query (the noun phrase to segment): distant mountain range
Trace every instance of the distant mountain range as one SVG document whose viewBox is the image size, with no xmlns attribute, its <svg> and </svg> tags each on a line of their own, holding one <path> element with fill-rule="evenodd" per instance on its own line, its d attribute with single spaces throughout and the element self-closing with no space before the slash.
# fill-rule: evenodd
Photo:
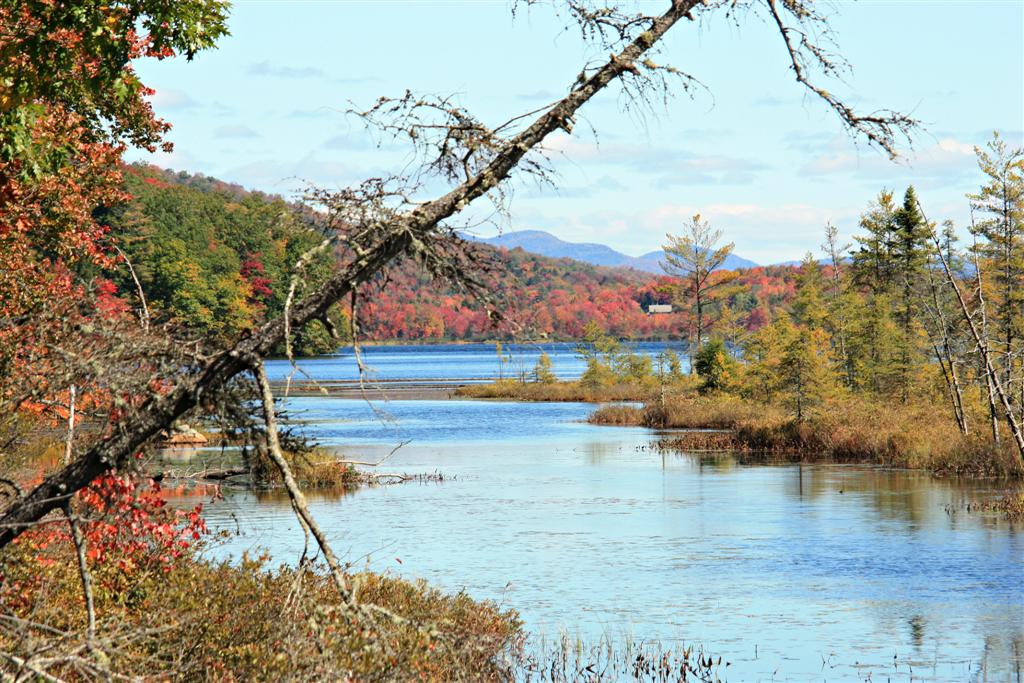
<svg viewBox="0 0 1024 683">
<path fill-rule="evenodd" d="M 509 232 L 490 238 L 480 238 L 469 235 L 464 235 L 469 239 L 495 246 L 511 249 L 520 248 L 527 252 L 553 258 L 568 258 L 596 265 L 615 267 L 628 267 L 643 271 L 660 274 L 664 272 L 660 265 L 664 258 L 664 252 L 660 250 L 650 252 L 637 257 L 626 255 L 603 244 L 566 242 L 547 232 L 539 230 L 521 230 Z M 729 270 L 756 267 L 760 264 L 730 253 L 720 269 Z"/>
</svg>

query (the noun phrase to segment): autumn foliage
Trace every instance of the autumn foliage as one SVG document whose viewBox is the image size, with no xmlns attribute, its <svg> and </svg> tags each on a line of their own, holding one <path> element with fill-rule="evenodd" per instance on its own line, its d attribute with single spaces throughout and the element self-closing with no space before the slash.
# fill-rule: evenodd
<svg viewBox="0 0 1024 683">
<path fill-rule="evenodd" d="M 176 321 L 198 334 L 209 336 L 238 334 L 281 312 L 291 277 L 290 265 L 321 237 L 300 205 L 211 178 L 135 164 L 127 169 L 124 183 L 133 200 L 100 215 L 136 267 L 156 316 Z M 601 267 L 566 258 L 554 259 L 522 251 L 476 245 L 496 265 L 489 282 L 501 320 L 497 327 L 485 306 L 472 295 L 433 280 L 411 261 L 401 262 L 362 289 L 359 319 L 360 338 L 375 341 L 474 341 L 496 339 L 582 339 L 587 325 L 595 325 L 603 332 L 622 339 L 677 339 L 690 337 L 694 321 L 690 309 L 679 299 L 676 279 L 628 269 Z M 770 266 L 729 274 L 730 285 L 706 321 L 714 330 L 734 338 L 762 327 L 794 299 L 798 270 L 788 266 Z M 296 345 L 300 353 L 327 353 L 338 346 L 314 327 L 301 333 Z M 122 296 L 130 299 L 133 283 L 123 268 L 115 278 Z M 676 313 L 651 315 L 646 312 L 650 304 L 675 303 Z M 347 311 L 339 311 L 342 334 L 348 331 Z M 318 272 L 327 272 L 328 263 L 317 263 Z"/>
<path fill-rule="evenodd" d="M 98 589 L 114 596 L 120 595 L 143 574 L 170 572 L 180 557 L 207 532 L 201 513 L 201 504 L 188 511 L 169 508 L 158 483 L 151 480 L 140 481 L 131 476 L 113 473 L 102 476 L 77 495 L 73 513 L 80 518 L 87 549 L 86 554 Z M 14 542 L 25 550 L 24 561 L 37 564 L 37 570 L 20 580 L 0 582 L 0 599 L 6 608 L 15 610 L 33 605 L 47 566 L 51 568 L 73 543 L 67 521 L 57 518 L 25 533 Z"/>
</svg>

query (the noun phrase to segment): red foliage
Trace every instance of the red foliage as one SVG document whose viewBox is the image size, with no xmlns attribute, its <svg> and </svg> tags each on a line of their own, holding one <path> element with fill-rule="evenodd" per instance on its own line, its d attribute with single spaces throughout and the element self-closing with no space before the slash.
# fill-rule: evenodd
<svg viewBox="0 0 1024 683">
<path fill-rule="evenodd" d="M 587 323 L 593 321 L 606 333 L 626 339 L 677 338 L 686 335 L 691 321 L 690 312 L 676 302 L 675 283 L 672 278 L 619 269 L 600 268 L 567 259 L 548 259 L 517 250 L 498 250 L 500 272 L 495 274 L 494 289 L 504 295 L 503 322 L 497 329 L 472 296 L 439 287 L 409 265 L 391 272 L 385 289 L 364 288 L 360 327 L 367 338 L 375 340 L 476 340 L 501 337 L 580 339 Z M 740 323 L 754 331 L 768 322 L 771 312 L 789 303 L 795 293 L 795 269 L 786 265 L 740 271 L 733 283 L 746 300 L 729 299 L 729 306 L 744 313 Z M 648 315 L 645 310 L 649 304 L 677 303 L 676 313 Z"/>
<path fill-rule="evenodd" d="M 95 282 L 96 294 L 96 302 L 98 313 L 104 317 L 111 318 L 126 314 L 130 309 L 129 304 L 122 298 L 118 296 L 117 286 L 110 280 L 103 278 L 97 278 Z"/>
<path fill-rule="evenodd" d="M 251 296 L 250 301 L 262 303 L 271 297 L 273 293 L 271 289 L 272 280 L 264 275 L 265 267 L 261 260 L 259 253 L 249 253 L 241 265 L 240 273 L 250 286 Z"/>
<path fill-rule="evenodd" d="M 88 561 L 100 588 L 119 590 L 136 574 L 155 571 L 172 572 L 176 562 L 189 547 L 209 531 L 201 516 L 202 504 L 188 511 L 169 508 L 158 483 L 150 479 L 140 483 L 131 476 L 110 473 L 100 477 L 78 494 L 75 514 L 80 518 Z M 50 550 L 73 544 L 70 526 L 61 519 L 40 525 L 17 538 L 14 543 L 30 549 L 32 561 L 48 567 L 57 561 Z M 31 585 L 9 585 L 0 577 L 5 602 L 28 601 L 39 587 Z"/>
<path fill-rule="evenodd" d="M 158 566 L 164 571 L 169 571 L 174 562 L 191 543 L 200 539 L 207 529 L 201 514 L 201 503 L 188 512 L 169 508 L 157 482 L 149 479 L 145 487 L 139 487 L 132 477 L 107 474 L 99 478 L 79 493 L 83 511 L 87 511 L 90 518 L 84 529 L 90 559 L 98 563 L 115 562 L 124 571 L 133 571 L 145 565 Z"/>
</svg>

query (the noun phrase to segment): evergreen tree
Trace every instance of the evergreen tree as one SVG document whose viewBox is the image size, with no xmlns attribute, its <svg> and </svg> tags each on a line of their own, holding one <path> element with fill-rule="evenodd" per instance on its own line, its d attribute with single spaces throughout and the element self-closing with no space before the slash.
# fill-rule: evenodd
<svg viewBox="0 0 1024 683">
<path fill-rule="evenodd" d="M 809 251 L 802 261 L 796 285 L 796 294 L 793 305 L 794 317 L 795 322 L 813 329 L 823 328 L 828 317 L 828 311 L 824 300 L 823 291 L 825 287 L 825 281 L 820 266 Z"/>
<path fill-rule="evenodd" d="M 910 186 L 905 193 L 903 205 L 894 213 L 895 223 L 891 251 L 897 287 L 901 292 L 902 300 L 898 318 L 904 329 L 908 329 L 914 317 L 916 296 L 915 287 L 918 282 L 928 261 L 930 235 L 931 231 L 920 211 L 919 204 L 914 187 Z"/>
<path fill-rule="evenodd" d="M 890 292 L 895 283 L 895 269 L 892 251 L 896 226 L 896 207 L 893 201 L 893 193 L 884 189 L 862 215 L 860 221 L 860 226 L 867 234 L 854 237 L 859 246 L 852 254 L 852 271 L 854 280 L 858 287 L 865 288 L 876 295 Z"/>
<path fill-rule="evenodd" d="M 901 387 L 902 333 L 892 313 L 891 298 L 883 294 L 869 294 L 861 307 L 850 311 L 850 331 L 848 348 L 856 379 L 855 388 L 881 395 L 894 396 L 899 394 Z"/>
<path fill-rule="evenodd" d="M 905 402 L 909 399 L 914 371 L 922 359 L 920 340 L 922 330 L 916 316 L 925 267 L 928 263 L 930 228 L 922 215 L 914 188 L 910 186 L 905 193 L 903 205 L 895 212 L 895 230 L 893 234 L 892 253 L 900 299 L 896 317 L 902 332 L 899 342 L 899 367 L 900 399 Z"/>
<path fill-rule="evenodd" d="M 832 364 L 828 335 L 823 329 L 798 328 L 786 348 L 779 365 L 779 374 L 784 390 L 784 401 L 791 409 L 797 422 L 801 422 L 810 410 L 822 404 L 835 393 L 837 389 Z"/>
<path fill-rule="evenodd" d="M 984 173 L 986 181 L 977 194 L 968 195 L 972 205 L 983 217 L 972 225 L 973 233 L 984 240 L 980 245 L 980 257 L 986 261 L 984 270 L 989 274 L 993 287 L 996 339 L 992 349 L 1000 352 L 1005 385 L 1010 386 L 1014 356 L 1018 354 L 1021 334 L 1021 312 L 1024 307 L 1024 148 L 1009 149 L 996 132 L 986 149 L 975 148 L 979 168 Z"/>
<path fill-rule="evenodd" d="M 694 367 L 697 373 L 703 380 L 701 388 L 702 393 L 723 390 L 735 382 L 738 371 L 738 364 L 729 351 L 723 340 L 717 338 L 709 341 L 699 350 L 694 358 Z"/>
<path fill-rule="evenodd" d="M 546 352 L 542 352 L 537 361 L 534 367 L 533 374 L 534 381 L 543 384 L 552 384 L 558 380 L 552 370 L 552 361 Z"/>
<path fill-rule="evenodd" d="M 697 213 L 686 226 L 686 233 L 679 236 L 667 234 L 668 243 L 664 245 L 665 259 L 663 268 L 667 274 L 680 279 L 680 292 L 683 299 L 692 304 L 695 317 L 695 341 L 692 356 L 702 346 L 706 324 L 705 315 L 716 289 L 735 278 L 732 273 L 713 278 L 713 273 L 722 266 L 734 247 L 734 243 L 718 246 L 723 231 L 714 229 Z"/>
<path fill-rule="evenodd" d="M 782 387 L 781 364 L 785 349 L 795 335 L 796 331 L 787 315 L 781 315 L 770 324 L 763 327 L 751 336 L 745 345 L 743 356 L 745 363 L 746 393 L 752 397 L 771 404 Z"/>
</svg>

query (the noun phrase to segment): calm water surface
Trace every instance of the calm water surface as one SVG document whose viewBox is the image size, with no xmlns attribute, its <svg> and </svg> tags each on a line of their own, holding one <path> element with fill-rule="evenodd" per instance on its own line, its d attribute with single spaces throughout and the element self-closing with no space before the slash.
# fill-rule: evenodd
<svg viewBox="0 0 1024 683">
<path fill-rule="evenodd" d="M 649 450 L 654 433 L 641 429 L 591 426 L 583 422 L 593 405 L 455 401 L 403 401 L 377 405 L 390 415 L 383 417 L 359 400 L 299 398 L 288 401 L 289 412 L 314 437 L 350 456 L 373 460 L 411 438 L 381 469 L 410 472 L 441 470 L 449 479 L 441 484 L 404 484 L 314 500 L 313 510 L 340 552 L 374 570 L 424 578 L 444 588 L 498 601 L 519 610 L 532 633 L 697 642 L 733 663 L 724 671 L 728 680 L 973 680 L 1020 681 L 1024 658 L 1024 530 L 992 516 L 946 511 L 946 506 L 993 495 L 985 483 L 959 484 L 918 473 L 845 466 L 742 466 L 730 457 L 662 456 Z M 236 556 L 247 549 L 268 548 L 277 560 L 292 561 L 301 552 L 302 536 L 286 501 L 278 496 L 226 490 L 226 499 L 207 508 L 210 526 L 241 531 L 215 553 Z"/>
<path fill-rule="evenodd" d="M 537 344 L 502 344 L 500 357 L 495 344 L 451 344 L 368 346 L 361 348 L 364 361 L 369 368 L 373 379 L 390 380 L 430 380 L 434 382 L 478 380 L 492 380 L 500 377 L 513 378 L 531 372 L 542 351 L 552 359 L 552 370 L 560 379 L 577 379 L 585 369 L 585 364 L 577 357 L 575 343 L 552 342 Z M 358 370 L 351 347 L 342 347 L 337 354 L 301 360 L 300 365 L 305 372 L 320 380 L 358 380 Z M 655 356 L 665 349 L 675 350 L 686 368 L 687 358 L 679 343 L 638 342 L 625 345 L 639 353 Z M 273 381 L 281 381 L 293 371 L 284 359 L 267 362 L 267 375 Z"/>
</svg>

